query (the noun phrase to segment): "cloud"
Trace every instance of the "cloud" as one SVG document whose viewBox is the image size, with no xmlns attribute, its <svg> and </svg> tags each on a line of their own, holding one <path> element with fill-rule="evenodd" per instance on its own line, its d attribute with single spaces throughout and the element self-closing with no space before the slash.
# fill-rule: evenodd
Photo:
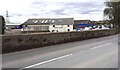
<svg viewBox="0 0 120 70">
<path fill-rule="evenodd" d="M 67 14 L 63 12 L 66 10 L 62 9 L 57 9 L 59 10 L 50 11 L 57 15 L 65 15 Z"/>
<path fill-rule="evenodd" d="M 100 1 L 96 0 L 35 0 L 38 2 L 104 2 L 106 0 L 98 0 Z"/>
<path fill-rule="evenodd" d="M 57 2 L 53 3 L 55 2 L 50 3 L 36 2 L 35 1 L 32 5 L 32 7 L 42 10 L 41 12 L 58 13 L 57 14 L 57 15 L 61 15 L 59 14 L 63 15 L 67 14 L 71 12 L 77 13 L 76 12 L 80 14 L 86 14 L 84 13 L 88 14 L 93 11 L 93 12 L 96 11 L 102 11 L 103 8 L 100 6 L 104 4 L 95 3 L 87 2 L 77 2 L 65 3 L 66 2 L 55 3 Z M 64 12 L 67 11 L 69 12 Z"/>
<path fill-rule="evenodd" d="M 18 3 L 16 0 L 12 0 L 10 1 L 15 1 L 14 3 L 10 2 L 9 1 L 8 6 L 5 7 L 5 9 L 0 7 L 2 11 L 3 12 L 0 12 L 1 15 L 2 13 L 5 17 L 5 11 L 8 10 L 9 12 L 10 17 L 11 15 L 10 20 L 12 22 L 18 22 L 22 23 L 26 20 L 30 18 L 43 18 L 41 17 L 45 18 L 52 17 L 50 18 L 59 17 L 73 17 L 75 19 L 86 19 L 97 20 L 101 20 L 102 18 L 102 13 L 104 8 L 104 4 L 103 2 L 105 1 L 101 0 L 98 3 L 98 0 L 78 0 L 80 1 L 76 0 L 24 0 L 26 1 L 22 0 L 18 0 Z"/>
<path fill-rule="evenodd" d="M 14 13 L 16 14 L 12 14 L 10 15 L 17 16 L 24 16 L 21 14 Z"/>
</svg>

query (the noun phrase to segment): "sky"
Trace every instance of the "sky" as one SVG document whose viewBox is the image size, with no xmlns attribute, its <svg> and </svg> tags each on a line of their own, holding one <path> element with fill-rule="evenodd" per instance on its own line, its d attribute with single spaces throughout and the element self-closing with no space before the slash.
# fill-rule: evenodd
<svg viewBox="0 0 120 70">
<path fill-rule="evenodd" d="M 26 21 L 27 19 L 32 18 L 74 18 L 76 20 L 93 20 L 97 21 L 99 20 L 103 20 L 103 11 L 105 7 L 104 2 L 106 1 L 104 0 L 0 0 L 0 15 L 3 15 L 5 18 L 6 12 L 7 11 L 8 11 L 9 17 L 10 22 L 13 23 L 22 23 Z"/>
</svg>

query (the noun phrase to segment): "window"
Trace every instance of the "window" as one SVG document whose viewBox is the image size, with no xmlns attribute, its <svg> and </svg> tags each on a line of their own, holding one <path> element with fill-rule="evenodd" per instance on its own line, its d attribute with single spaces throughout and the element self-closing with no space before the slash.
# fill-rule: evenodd
<svg viewBox="0 0 120 70">
<path fill-rule="evenodd" d="M 69 28 L 69 25 L 68 26 Z"/>
<path fill-rule="evenodd" d="M 70 29 L 67 30 L 70 31 Z"/>
<path fill-rule="evenodd" d="M 37 20 L 35 21 L 33 22 L 36 23 L 39 21 Z"/>
<path fill-rule="evenodd" d="M 52 26 L 55 27 L 55 25 Z"/>
<path fill-rule="evenodd" d="M 32 20 L 33 24 L 35 21 L 36 20 Z"/>
<path fill-rule="evenodd" d="M 47 23 L 49 21 L 47 20 L 44 22 Z"/>
<path fill-rule="evenodd" d="M 60 22 L 62 21 L 61 19 Z"/>
<path fill-rule="evenodd" d="M 54 32 L 54 30 L 51 31 Z"/>
<path fill-rule="evenodd" d="M 56 20 L 52 20 L 52 23 L 56 22 L 54 21 Z"/>
<path fill-rule="evenodd" d="M 42 20 L 41 23 L 44 23 L 44 20 Z"/>
</svg>

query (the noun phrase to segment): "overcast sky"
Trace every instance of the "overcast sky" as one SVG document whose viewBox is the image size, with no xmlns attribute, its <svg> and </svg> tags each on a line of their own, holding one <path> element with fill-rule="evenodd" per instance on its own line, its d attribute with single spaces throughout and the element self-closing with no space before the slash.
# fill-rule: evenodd
<svg viewBox="0 0 120 70">
<path fill-rule="evenodd" d="M 105 7 L 104 2 L 104 0 L 0 0 L 0 15 L 1 15 L 5 16 L 6 12 L 7 9 L 9 13 L 9 18 L 11 22 L 18 23 L 22 23 L 28 19 L 31 18 L 54 18 L 59 17 L 60 19 L 60 17 L 64 18 L 68 17 L 72 18 L 71 17 L 75 19 L 76 20 L 84 20 L 88 19 L 93 20 L 102 20 L 103 18 L 103 11 Z"/>
</svg>

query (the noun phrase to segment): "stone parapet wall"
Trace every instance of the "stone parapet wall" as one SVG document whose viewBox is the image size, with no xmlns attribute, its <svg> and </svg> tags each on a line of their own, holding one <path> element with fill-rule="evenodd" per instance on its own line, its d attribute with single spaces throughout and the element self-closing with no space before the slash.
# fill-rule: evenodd
<svg viewBox="0 0 120 70">
<path fill-rule="evenodd" d="M 46 46 L 58 44 L 63 43 L 77 41 L 88 39 L 102 37 L 112 35 L 117 34 L 117 31 L 113 30 L 95 30 L 93 31 L 88 31 L 72 32 L 68 32 L 52 33 L 41 33 L 43 34 L 39 33 L 28 34 L 14 35 L 3 35 L 2 38 L 2 53 L 7 53 L 14 52 L 18 51 L 31 49 L 36 48 L 38 48 Z"/>
</svg>

